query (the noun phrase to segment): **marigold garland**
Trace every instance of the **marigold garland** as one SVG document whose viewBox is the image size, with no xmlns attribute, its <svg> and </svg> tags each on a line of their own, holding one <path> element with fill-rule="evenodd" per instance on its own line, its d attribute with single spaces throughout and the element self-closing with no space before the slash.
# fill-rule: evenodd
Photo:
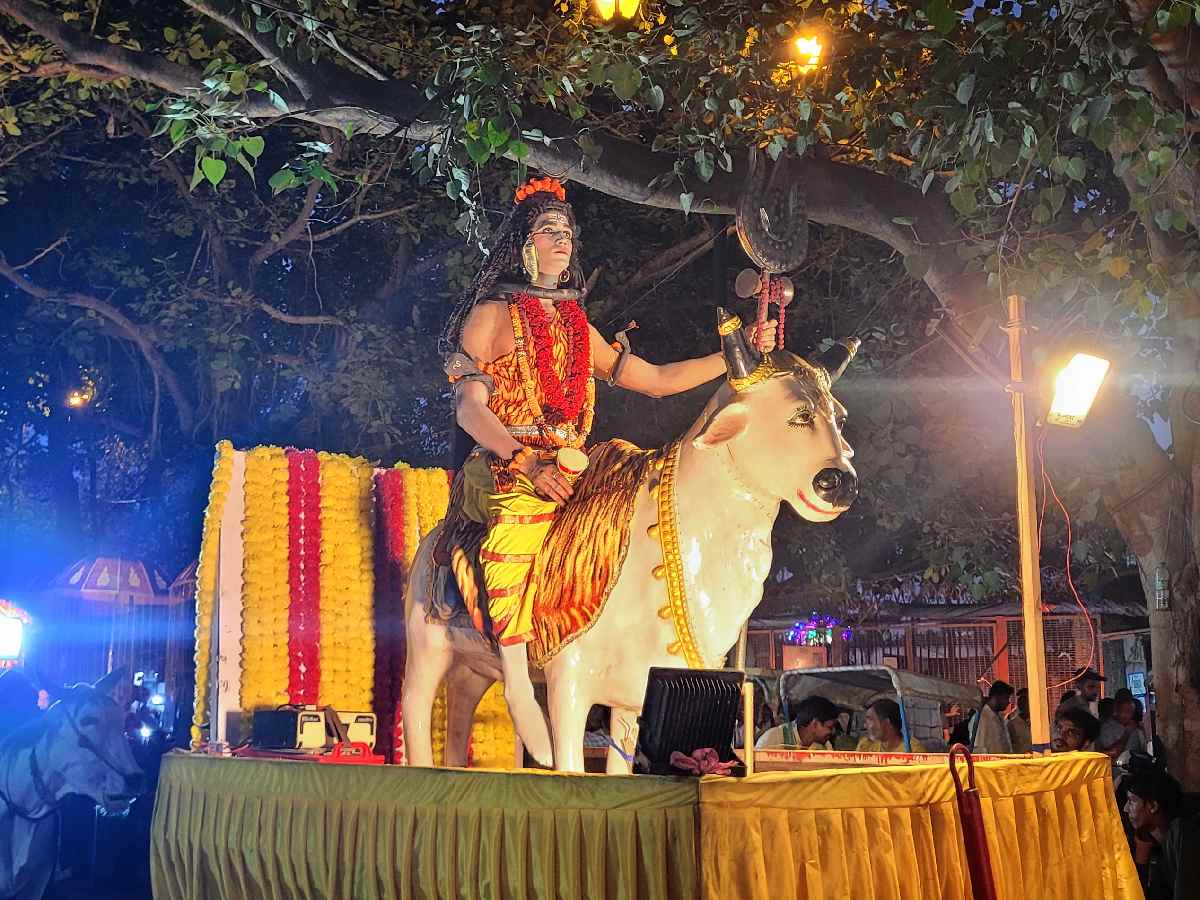
<svg viewBox="0 0 1200 900">
<path fill-rule="evenodd" d="M 320 453 L 322 535 L 321 550 L 320 589 L 322 598 L 338 598 L 338 602 L 323 602 L 320 611 L 321 644 L 319 654 L 321 679 L 318 702 L 347 712 L 371 709 L 375 651 L 373 619 L 373 512 L 371 467 L 364 461 L 333 454 Z"/>
<path fill-rule="evenodd" d="M 484 695 L 477 707 L 471 736 L 472 742 L 472 767 L 487 768 L 511 768 L 515 760 L 516 734 L 506 706 L 502 682 L 496 682 Z"/>
<path fill-rule="evenodd" d="M 246 452 L 243 525 L 242 656 L 241 707 L 247 714 L 259 708 L 272 708 L 288 702 L 288 636 L 287 625 L 290 603 L 288 569 L 289 518 L 288 513 L 288 462 L 282 448 L 258 447 Z"/>
<path fill-rule="evenodd" d="M 321 541 L 319 463 L 316 452 L 291 450 L 287 454 L 289 472 L 288 491 L 289 517 L 289 584 L 291 595 L 288 619 L 289 672 L 288 687 L 290 702 L 297 704 L 313 704 L 317 703 L 320 680 L 319 652 L 320 634 L 320 549 Z"/>
<path fill-rule="evenodd" d="M 514 197 L 514 205 L 518 204 L 537 193 L 541 192 L 552 193 L 560 202 L 566 202 L 566 192 L 560 181 L 551 177 L 545 177 L 532 179 L 519 187 L 516 191 Z"/>
<path fill-rule="evenodd" d="M 577 301 L 564 301 L 556 304 L 567 337 L 568 347 L 565 378 L 560 379 L 555 369 L 549 318 L 544 311 L 540 300 L 526 293 L 519 293 L 514 298 L 528 324 L 533 352 L 533 358 L 543 398 L 542 410 L 547 422 L 554 425 L 577 422 L 587 397 L 587 383 L 591 375 L 590 335 L 586 316 Z"/>
<path fill-rule="evenodd" d="M 195 688 L 192 723 L 190 733 L 192 749 L 199 749 L 203 741 L 203 727 L 208 719 L 209 679 L 209 666 L 212 643 L 213 608 L 215 602 L 220 526 L 232 479 L 233 447 L 229 441 L 220 441 L 216 447 L 208 504 L 205 512 L 196 581 Z"/>
</svg>

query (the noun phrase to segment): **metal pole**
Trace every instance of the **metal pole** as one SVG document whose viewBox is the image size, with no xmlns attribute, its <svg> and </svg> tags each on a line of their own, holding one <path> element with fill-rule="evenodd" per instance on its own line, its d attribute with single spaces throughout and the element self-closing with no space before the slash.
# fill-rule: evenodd
<svg viewBox="0 0 1200 900">
<path fill-rule="evenodd" d="M 747 674 L 742 687 L 743 743 L 743 758 L 747 775 L 753 775 L 755 768 L 754 752 L 755 736 L 754 701 L 754 686 Z M 748 634 L 748 623 L 744 623 L 741 629 L 736 647 L 735 666 L 746 675 L 746 665 Z"/>
<path fill-rule="evenodd" d="M 1027 420 L 1026 387 L 1023 377 L 1024 358 L 1021 345 L 1021 337 L 1026 327 L 1024 319 L 1024 299 L 1016 294 L 1008 297 L 1009 320 L 1007 330 L 1009 342 L 1011 382 L 1009 388 L 1012 399 L 1016 468 L 1017 508 L 1023 624 L 1032 743 L 1036 747 L 1048 745 L 1050 737 L 1045 650 L 1042 611 L 1035 489 L 1031 473 L 1031 436 Z"/>
</svg>

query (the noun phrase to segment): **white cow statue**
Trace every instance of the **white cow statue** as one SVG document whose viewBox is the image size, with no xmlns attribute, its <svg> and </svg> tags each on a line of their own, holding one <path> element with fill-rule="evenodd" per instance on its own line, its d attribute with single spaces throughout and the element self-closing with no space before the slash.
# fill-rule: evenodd
<svg viewBox="0 0 1200 900">
<path fill-rule="evenodd" d="M 760 599 L 771 562 L 771 531 L 781 502 L 786 502 L 806 521 L 823 524 L 836 519 L 857 497 L 857 477 L 851 462 L 853 451 L 841 434 L 846 412 L 829 390 L 859 346 L 855 339 L 834 345 L 820 360 L 811 363 L 782 350 L 760 356 L 730 328 L 721 328 L 729 375 L 692 426 L 663 458 L 673 463 L 678 547 L 678 596 L 685 605 L 695 663 L 719 668 Z M 555 769 L 582 772 L 585 719 L 594 703 L 610 707 L 610 734 L 627 752 L 608 751 L 608 772 L 627 772 L 650 667 L 680 667 L 678 617 L 663 614 L 667 588 L 664 577 L 658 478 L 649 478 L 636 490 L 626 554 L 607 600 L 590 628 L 560 650 L 544 668 Z M 495 647 L 470 628 L 453 627 L 427 613 L 436 529 L 422 541 L 414 560 L 406 597 L 407 656 L 402 698 L 406 753 L 409 765 L 432 766 L 431 711 L 439 684 L 447 679 L 448 713 L 445 765 L 464 766 L 475 705 L 502 673 Z M 735 319 L 721 311 L 725 323 Z"/>
<path fill-rule="evenodd" d="M 0 743 L 0 897 L 10 900 L 40 900 L 52 877 L 58 852 L 57 810 L 68 793 L 85 795 L 110 812 L 124 812 L 142 789 L 144 776 L 135 762 L 123 732 L 125 716 L 110 695 L 124 675 L 118 670 L 100 679 L 95 685 L 77 685 L 36 721 L 21 728 Z"/>
</svg>

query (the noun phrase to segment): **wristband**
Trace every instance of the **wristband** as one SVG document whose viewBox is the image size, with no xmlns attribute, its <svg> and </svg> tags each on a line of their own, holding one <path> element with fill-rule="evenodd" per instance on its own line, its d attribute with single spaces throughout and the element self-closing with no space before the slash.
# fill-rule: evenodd
<svg viewBox="0 0 1200 900">
<path fill-rule="evenodd" d="M 506 468 L 512 471 L 520 471 L 519 466 L 526 457 L 532 457 L 534 454 L 531 448 L 523 446 L 516 450 L 506 463 Z"/>
</svg>

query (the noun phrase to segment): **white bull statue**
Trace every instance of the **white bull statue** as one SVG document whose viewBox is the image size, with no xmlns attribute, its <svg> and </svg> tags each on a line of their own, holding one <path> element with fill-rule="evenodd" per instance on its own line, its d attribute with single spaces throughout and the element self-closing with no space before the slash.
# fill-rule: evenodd
<svg viewBox="0 0 1200 900">
<path fill-rule="evenodd" d="M 9 900 L 40 900 L 53 875 L 58 852 L 57 809 L 69 793 L 85 795 L 110 812 L 126 811 L 143 787 L 144 775 L 135 762 L 124 733 L 124 714 L 110 695 L 125 674 L 119 669 L 101 678 L 95 685 L 75 685 L 38 720 L 17 730 L 0 744 L 0 896 Z"/>
<path fill-rule="evenodd" d="M 555 769 L 582 772 L 585 720 L 593 704 L 610 707 L 610 734 L 627 752 L 608 751 L 607 771 L 627 773 L 650 667 L 684 665 L 680 643 L 688 643 L 691 666 L 720 667 L 761 598 L 771 562 L 771 531 L 781 502 L 787 502 L 804 520 L 822 524 L 836 519 L 857 497 L 857 477 L 850 460 L 854 453 L 841 434 L 846 412 L 829 390 L 859 346 L 855 339 L 834 346 L 815 364 L 782 350 L 759 356 L 730 328 L 721 328 L 729 376 L 682 439 L 664 449 L 657 472 L 636 490 L 627 551 L 608 598 L 591 627 L 560 650 L 544 668 Z M 433 766 L 430 713 L 442 678 L 447 679 L 448 713 L 445 765 L 464 767 L 475 708 L 487 689 L 502 676 L 496 648 L 471 628 L 453 627 L 427 613 L 437 528 L 421 542 L 413 563 L 406 596 L 407 659 L 402 695 L 406 755 L 410 765 Z M 661 523 L 663 482 L 673 475 L 675 521 Z M 665 562 L 661 528 L 676 525 L 678 556 Z"/>
</svg>

